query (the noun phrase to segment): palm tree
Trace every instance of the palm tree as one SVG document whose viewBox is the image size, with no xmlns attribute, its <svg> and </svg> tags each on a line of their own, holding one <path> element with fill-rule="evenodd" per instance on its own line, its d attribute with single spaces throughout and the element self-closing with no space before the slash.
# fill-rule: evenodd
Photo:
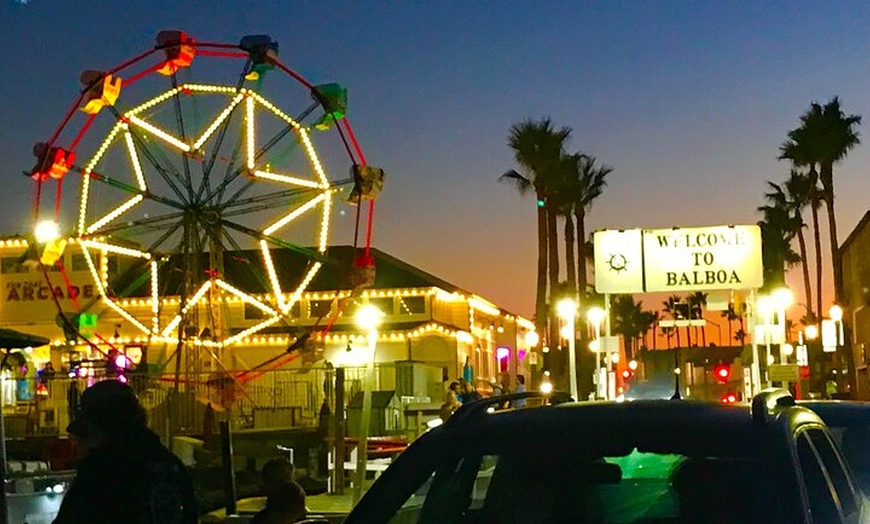
<svg viewBox="0 0 870 524">
<path fill-rule="evenodd" d="M 675 331 L 675 327 L 670 326 L 666 326 L 661 328 L 662 333 L 666 336 L 667 345 L 670 350 L 672 346 L 671 343 L 672 338 Z"/>
<path fill-rule="evenodd" d="M 743 327 L 740 327 L 734 335 L 734 341 L 739 342 L 741 346 L 745 345 L 745 340 L 748 334 L 744 331 Z M 741 325 L 742 323 L 742 317 L 741 319 Z"/>
<path fill-rule="evenodd" d="M 643 333 L 644 325 L 642 302 L 635 302 L 632 295 L 613 295 L 611 305 L 611 311 L 613 326 L 613 331 L 622 335 L 624 340 L 626 353 L 626 358 L 630 360 L 635 358 L 635 343 L 638 337 Z"/>
<path fill-rule="evenodd" d="M 645 310 L 641 312 L 640 322 L 641 334 L 645 342 L 646 338 L 650 331 L 652 331 L 652 349 L 656 349 L 656 334 L 658 327 L 658 323 L 661 318 L 658 311 Z M 641 349 L 649 349 L 649 345 L 644 343 L 641 347 Z"/>
<path fill-rule="evenodd" d="M 789 132 L 787 141 L 782 144 L 780 158 L 788 159 L 798 166 L 818 166 L 828 222 L 831 257 L 833 268 L 835 301 L 839 303 L 843 297 L 842 269 L 839 248 L 834 204 L 833 171 L 834 164 L 844 159 L 853 148 L 860 144 L 859 133 L 853 128 L 861 123 L 862 117 L 858 115 L 847 115 L 842 111 L 839 98 L 835 97 L 823 106 L 813 101 L 810 107 L 800 118 L 801 126 Z"/>
<path fill-rule="evenodd" d="M 763 246 L 762 255 L 765 287 L 770 289 L 785 284 L 785 265 L 791 266 L 801 261 L 801 256 L 791 248 L 791 242 L 795 236 L 797 228 L 796 221 L 787 206 L 776 204 L 763 206 L 757 209 L 763 213 L 763 219 L 757 224 L 760 226 Z"/>
<path fill-rule="evenodd" d="M 700 319 L 704 319 L 703 315 L 704 307 L 706 306 L 708 294 L 703 292 L 693 292 L 686 298 L 690 308 L 689 316 L 690 320 L 695 318 Z M 702 346 L 706 346 L 706 327 L 701 330 L 702 340 Z M 695 332 L 696 344 L 698 337 L 698 331 L 696 326 Z"/>
<path fill-rule="evenodd" d="M 556 287 L 557 279 L 552 278 L 552 264 L 558 269 L 558 260 L 552 259 L 551 244 L 555 243 L 555 239 L 551 240 L 548 224 L 549 210 L 547 204 L 558 163 L 563 154 L 565 144 L 571 132 L 571 128 L 556 129 L 548 116 L 538 121 L 527 119 L 511 127 L 508 139 L 508 145 L 514 152 L 515 160 L 519 167 L 520 171 L 512 169 L 502 174 L 498 181 L 513 183 L 522 195 L 534 189 L 537 207 L 538 244 L 537 285 L 535 312 L 536 327 L 539 333 L 546 333 L 547 311 L 547 277 L 549 268 L 551 290 Z"/>
<path fill-rule="evenodd" d="M 663 302 L 664 311 L 670 315 L 674 321 L 682 317 L 682 315 L 679 310 L 679 306 L 683 299 L 678 295 L 673 295 Z M 680 332 L 678 327 L 674 326 L 674 330 L 676 337 L 677 347 L 681 347 Z"/>
<path fill-rule="evenodd" d="M 576 184 L 572 193 L 573 210 L 577 233 L 577 263 L 578 289 L 581 296 L 586 295 L 588 286 L 586 270 L 586 262 L 590 255 L 586 236 L 585 218 L 594 201 L 601 196 L 606 185 L 606 177 L 612 172 L 613 168 L 603 164 L 596 167 L 596 157 L 579 154 L 575 156 L 577 172 Z"/>
<path fill-rule="evenodd" d="M 806 226 L 802 216 L 802 210 L 806 205 L 811 205 L 814 191 L 812 177 L 808 175 L 804 175 L 798 171 L 792 170 L 788 180 L 782 185 L 768 181 L 767 184 L 770 190 L 765 196 L 766 200 L 773 206 L 777 206 L 788 210 L 792 215 L 792 221 L 798 241 L 802 270 L 803 281 L 805 289 L 805 302 L 811 310 L 812 306 L 812 288 L 810 282 L 809 268 L 806 243 L 803 230 Z M 817 264 L 817 289 L 821 291 L 821 264 Z M 816 238 L 818 241 L 818 232 L 816 228 Z M 817 257 L 821 254 L 817 249 Z M 822 300 L 820 292 L 818 299 Z"/>
<path fill-rule="evenodd" d="M 733 320 L 741 320 L 741 327 L 742 325 L 742 317 L 737 314 L 732 303 L 729 303 L 727 310 L 720 312 L 721 316 L 727 320 L 728 324 L 728 337 L 729 345 L 733 339 L 734 340 L 732 325 Z"/>
<path fill-rule="evenodd" d="M 572 291 L 572 297 L 577 294 L 577 284 L 575 260 L 575 227 L 573 219 L 573 193 L 579 177 L 577 169 L 576 155 L 564 154 L 560 160 L 556 186 L 553 191 L 554 197 L 554 204 L 558 215 L 564 219 L 564 235 L 567 285 Z"/>
</svg>

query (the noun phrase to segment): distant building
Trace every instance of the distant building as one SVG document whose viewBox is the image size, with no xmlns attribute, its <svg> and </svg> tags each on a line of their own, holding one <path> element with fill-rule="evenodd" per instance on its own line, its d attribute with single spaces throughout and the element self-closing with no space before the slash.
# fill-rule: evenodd
<svg viewBox="0 0 870 524">
<path fill-rule="evenodd" d="M 851 336 L 851 345 L 857 376 L 857 391 L 853 397 L 870 401 L 870 375 L 868 375 L 868 363 L 870 363 L 870 211 L 868 211 L 841 245 L 840 252 L 842 258 L 844 293 L 844 321 Z"/>
</svg>

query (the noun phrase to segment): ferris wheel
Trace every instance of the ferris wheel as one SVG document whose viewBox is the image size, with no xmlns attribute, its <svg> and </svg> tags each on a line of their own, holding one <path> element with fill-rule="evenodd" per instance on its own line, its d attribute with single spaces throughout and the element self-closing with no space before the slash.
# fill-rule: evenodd
<svg viewBox="0 0 870 524">
<path fill-rule="evenodd" d="M 80 248 L 79 266 L 87 272 L 96 292 L 92 301 L 76 300 L 79 313 L 110 309 L 137 333 L 154 343 L 196 339 L 197 345 L 225 348 L 285 321 L 318 271 L 327 263 L 331 222 L 338 197 L 358 207 L 354 239 L 365 226 L 364 244 L 354 265 L 364 276 L 355 283 L 363 286 L 373 270 L 370 252 L 373 201 L 383 185 L 383 171 L 368 165 L 347 118 L 347 92 L 340 84 L 313 84 L 278 59 L 278 43 L 265 35 L 246 36 L 237 44 L 201 42 L 178 30 L 158 33 L 155 47 L 111 69 L 85 72 L 81 75 L 82 91 L 49 140 L 35 145 L 36 164 L 29 174 L 36 183 L 35 220 L 68 226 L 70 233 L 48 238 L 40 258 L 44 266 L 58 265 L 63 282 L 70 285 L 60 256 L 69 240 Z M 257 323 L 240 330 L 227 329 L 224 305 L 233 300 L 257 311 Z M 287 252 L 304 261 L 304 267 L 286 267 Z M 68 177 L 81 181 L 74 192 L 64 190 Z M 359 223 L 364 201 L 368 204 L 366 223 Z"/>
</svg>

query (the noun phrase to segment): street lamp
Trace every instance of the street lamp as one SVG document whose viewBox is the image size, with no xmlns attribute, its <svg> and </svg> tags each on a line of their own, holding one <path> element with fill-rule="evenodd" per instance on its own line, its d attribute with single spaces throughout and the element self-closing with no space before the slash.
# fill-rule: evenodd
<svg viewBox="0 0 870 524">
<path fill-rule="evenodd" d="M 540 389 L 541 393 L 547 395 L 551 394 L 553 390 L 553 386 L 549 378 L 549 371 L 545 371 L 542 381 L 540 385 Z"/>
<path fill-rule="evenodd" d="M 595 336 L 593 342 L 595 343 L 590 343 L 590 348 L 593 348 L 596 355 L 596 368 L 593 376 L 596 387 L 596 395 L 600 397 L 604 396 L 602 393 L 601 375 L 600 371 L 601 367 L 601 352 L 603 348 L 601 346 L 601 323 L 606 317 L 607 313 L 602 307 L 593 306 L 587 312 L 587 319 L 593 326 Z"/>
<path fill-rule="evenodd" d="M 355 315 L 355 322 L 357 326 L 366 332 L 369 352 L 363 394 L 363 401 L 358 440 L 357 451 L 356 478 L 353 495 L 354 505 L 361 498 L 363 485 L 366 477 L 367 451 L 367 442 L 371 417 L 374 375 L 375 353 L 378 334 L 377 329 L 383 318 L 383 313 L 374 306 L 369 304 L 360 308 Z"/>
<path fill-rule="evenodd" d="M 576 356 L 575 352 L 576 346 L 575 319 L 577 311 L 577 303 L 573 299 L 567 298 L 558 302 L 556 308 L 558 316 L 566 323 L 565 327 L 566 331 L 569 349 L 569 376 L 570 392 L 573 399 L 578 400 L 578 392 L 576 372 Z"/>
<path fill-rule="evenodd" d="M 539 334 L 535 331 L 529 331 L 524 335 L 525 342 L 529 348 L 533 348 L 537 346 L 540 340 Z"/>
<path fill-rule="evenodd" d="M 45 220 L 38 223 L 35 228 L 34 233 L 37 242 L 42 243 L 47 243 L 60 237 L 59 227 L 56 222 L 49 220 Z"/>
</svg>

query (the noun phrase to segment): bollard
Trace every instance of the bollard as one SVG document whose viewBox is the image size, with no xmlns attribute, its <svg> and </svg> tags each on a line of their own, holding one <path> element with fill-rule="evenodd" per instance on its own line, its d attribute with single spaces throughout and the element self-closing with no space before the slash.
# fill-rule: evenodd
<svg viewBox="0 0 870 524">
<path fill-rule="evenodd" d="M 220 421 L 220 428 L 221 452 L 223 475 L 225 507 L 225 515 L 236 515 L 236 491 L 233 461 L 233 453 L 229 422 L 227 421 Z"/>
</svg>

